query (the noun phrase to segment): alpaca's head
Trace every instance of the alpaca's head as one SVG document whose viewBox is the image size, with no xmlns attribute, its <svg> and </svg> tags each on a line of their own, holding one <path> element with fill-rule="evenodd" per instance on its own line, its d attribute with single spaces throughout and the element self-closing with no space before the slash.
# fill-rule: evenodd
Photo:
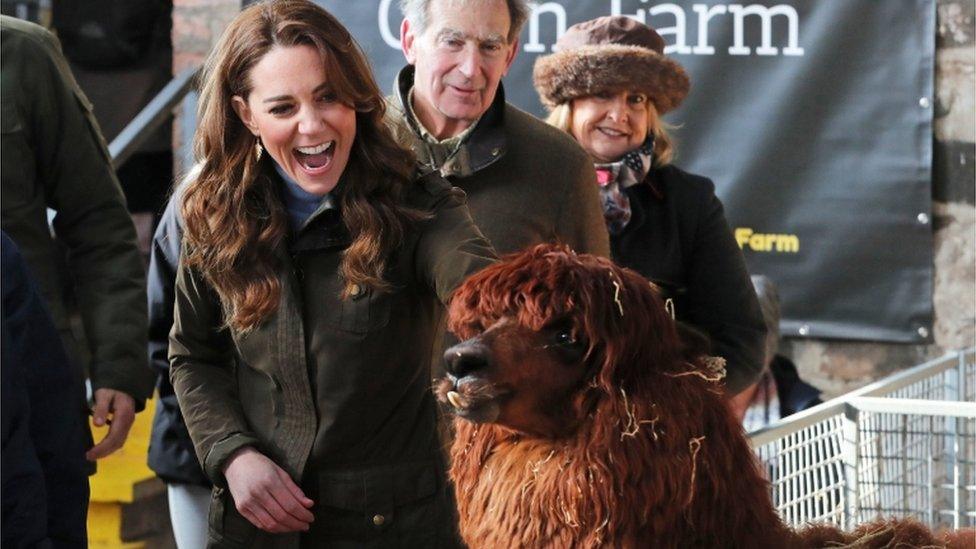
<svg viewBox="0 0 976 549">
<path fill-rule="evenodd" d="M 687 371 L 686 349 L 659 293 L 639 274 L 619 267 L 603 258 L 575 253 L 564 246 L 544 244 L 511 256 L 471 277 L 454 295 L 449 310 L 449 328 L 464 341 L 445 352 L 447 375 L 436 387 L 439 400 L 450 405 L 461 418 L 480 423 L 494 423 L 534 436 L 557 438 L 572 434 L 583 419 L 597 413 L 601 402 L 620 402 L 622 393 L 639 391 L 648 383 L 661 382 L 659 375 L 682 363 Z"/>
</svg>

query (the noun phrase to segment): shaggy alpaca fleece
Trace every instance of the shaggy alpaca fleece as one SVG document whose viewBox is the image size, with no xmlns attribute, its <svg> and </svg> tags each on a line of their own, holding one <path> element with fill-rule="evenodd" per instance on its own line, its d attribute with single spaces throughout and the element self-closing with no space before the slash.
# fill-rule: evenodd
<svg viewBox="0 0 976 549">
<path fill-rule="evenodd" d="M 684 69 L 676 62 L 644 47 L 624 45 L 600 45 L 596 46 L 584 46 L 538 58 L 533 71 L 534 84 L 544 105 L 550 110 L 575 98 L 590 96 L 603 92 L 638 91 L 646 94 L 651 100 L 660 115 L 677 108 L 690 91 L 690 80 Z"/>
<path fill-rule="evenodd" d="M 783 524 L 771 502 L 768 485 L 742 430 L 730 411 L 718 381 L 722 377 L 696 344 L 682 339 L 660 296 L 638 273 L 620 268 L 603 258 L 576 254 L 562 246 L 542 245 L 513 255 L 473 276 L 457 291 L 450 306 L 449 327 L 465 341 L 451 349 L 458 361 L 451 377 L 437 384 L 438 398 L 460 407 L 482 395 L 465 393 L 464 381 L 490 391 L 503 386 L 497 414 L 477 423 L 457 419 L 450 471 L 456 490 L 462 536 L 470 548 L 945 547 L 928 529 L 913 521 L 873 522 L 848 535 L 824 525 L 797 534 Z M 498 424 L 514 406 L 535 418 L 538 408 L 523 408 L 532 389 L 551 392 L 559 375 L 581 380 L 556 416 L 562 423 L 554 433 L 566 433 L 545 437 Z M 573 337 L 556 341 L 579 341 L 586 352 L 570 353 L 546 350 L 558 346 L 546 334 L 547 327 L 569 323 Z"/>
<path fill-rule="evenodd" d="M 455 295 L 450 310 L 452 329 L 462 337 L 473 336 L 472 326 L 489 326 L 500 317 L 513 316 L 522 325 L 539 329 L 551 319 L 569 314 L 582 337 L 590 342 L 588 373 L 572 407 L 582 420 L 570 437 L 553 440 L 522 435 L 500 425 L 457 422 L 451 475 L 456 483 L 463 538 L 473 547 L 647 547 L 788 546 L 791 535 L 776 516 L 755 459 L 716 382 L 720 378 L 693 349 L 685 349 L 660 297 L 639 274 L 615 266 L 605 259 L 574 254 L 563 248 L 542 245 L 473 276 Z"/>
</svg>

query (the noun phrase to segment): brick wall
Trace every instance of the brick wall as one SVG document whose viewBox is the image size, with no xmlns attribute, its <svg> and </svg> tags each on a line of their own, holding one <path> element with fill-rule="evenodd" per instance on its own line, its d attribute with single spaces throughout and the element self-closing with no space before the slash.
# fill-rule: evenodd
<svg viewBox="0 0 976 549">
<path fill-rule="evenodd" d="M 240 10 L 242 0 L 174 0 L 173 19 L 174 74 L 190 66 L 201 64 L 223 30 Z"/>
<path fill-rule="evenodd" d="M 240 9 L 242 4 L 241 0 L 173 0 L 173 73 L 178 74 L 184 69 L 201 65 L 223 31 Z M 174 154 L 175 166 L 174 174 L 185 173 L 184 158 L 188 157 L 188 137 L 192 127 L 194 103 L 192 96 L 190 101 L 186 102 L 183 112 L 179 113 L 174 128 L 174 151 L 183 151 Z"/>
</svg>

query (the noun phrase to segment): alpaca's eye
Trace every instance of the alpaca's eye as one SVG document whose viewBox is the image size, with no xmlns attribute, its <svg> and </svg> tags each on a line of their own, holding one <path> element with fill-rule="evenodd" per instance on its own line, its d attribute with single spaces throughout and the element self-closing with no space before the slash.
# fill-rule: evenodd
<svg viewBox="0 0 976 549">
<path fill-rule="evenodd" d="M 579 348 L 584 345 L 579 339 L 577 331 L 571 318 L 556 318 L 547 324 L 539 335 L 542 336 L 543 348 L 552 349 L 562 352 L 567 351 L 575 351 Z"/>
<path fill-rule="evenodd" d="M 555 337 L 556 343 L 560 345 L 572 345 L 576 343 L 576 340 L 572 333 L 568 331 L 563 331 L 558 333 Z"/>
</svg>

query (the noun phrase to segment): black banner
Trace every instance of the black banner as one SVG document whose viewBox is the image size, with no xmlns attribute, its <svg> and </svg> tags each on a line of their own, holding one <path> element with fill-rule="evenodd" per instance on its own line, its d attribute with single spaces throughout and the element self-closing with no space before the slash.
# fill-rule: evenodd
<svg viewBox="0 0 976 549">
<path fill-rule="evenodd" d="M 783 335 L 911 342 L 929 341 L 932 319 L 933 241 L 931 222 L 931 173 L 935 31 L 935 0 L 797 0 L 743 4 L 714 2 L 626 0 L 591 1 L 557 0 L 537 4 L 521 35 L 519 55 L 504 82 L 509 101 L 540 116 L 544 113 L 530 81 L 535 57 L 551 53 L 554 42 L 568 26 L 604 14 L 630 15 L 655 27 L 668 43 L 666 52 L 683 64 L 691 76 L 692 92 L 681 108 L 665 117 L 673 126 L 679 152 L 674 164 L 714 180 L 751 272 L 765 274 L 777 283 L 782 299 Z M 405 62 L 399 47 L 400 12 L 396 0 L 319 1 L 348 26 L 369 55 L 381 85 L 390 90 L 395 74 Z"/>
</svg>

